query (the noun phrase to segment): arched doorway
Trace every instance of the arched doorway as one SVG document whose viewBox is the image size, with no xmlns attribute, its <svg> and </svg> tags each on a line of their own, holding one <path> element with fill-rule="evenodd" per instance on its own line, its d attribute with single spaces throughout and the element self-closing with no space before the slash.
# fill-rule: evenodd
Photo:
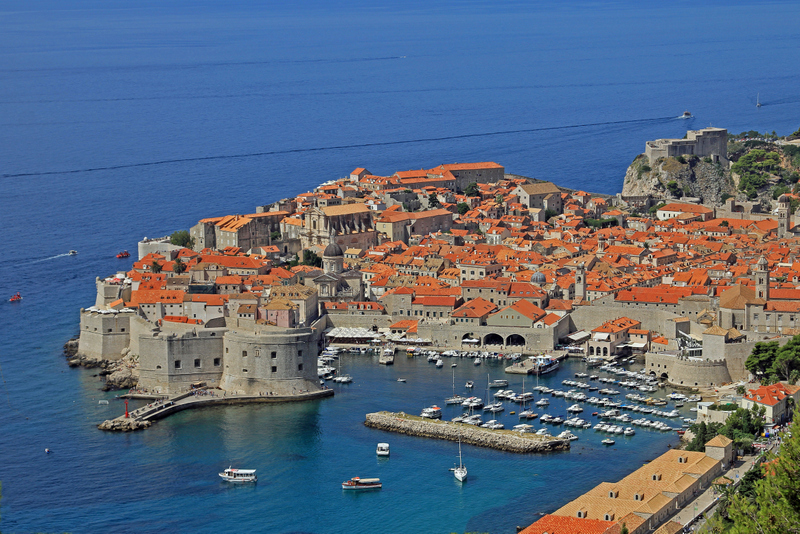
<svg viewBox="0 0 800 534">
<path fill-rule="evenodd" d="M 484 341 L 484 345 L 503 345 L 504 343 L 503 337 L 495 333 L 490 333 L 485 336 Z"/>
<path fill-rule="evenodd" d="M 512 334 L 507 338 L 506 343 L 507 346 L 525 346 L 525 341 L 524 337 L 518 334 Z"/>
</svg>

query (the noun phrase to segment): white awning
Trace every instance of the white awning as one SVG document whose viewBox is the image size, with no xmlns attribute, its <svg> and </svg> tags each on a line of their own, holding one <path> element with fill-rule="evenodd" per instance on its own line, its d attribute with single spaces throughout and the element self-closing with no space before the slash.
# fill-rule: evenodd
<svg viewBox="0 0 800 534">
<path fill-rule="evenodd" d="M 631 348 L 638 349 L 642 349 L 646 347 L 646 343 L 628 343 L 627 346 Z"/>
<path fill-rule="evenodd" d="M 568 339 L 574 342 L 579 342 L 585 340 L 591 336 L 590 333 L 582 330 L 566 336 Z"/>
<path fill-rule="evenodd" d="M 596 341 L 604 341 L 609 339 L 610 335 L 609 333 L 594 333 L 593 336 L 593 340 Z"/>
</svg>

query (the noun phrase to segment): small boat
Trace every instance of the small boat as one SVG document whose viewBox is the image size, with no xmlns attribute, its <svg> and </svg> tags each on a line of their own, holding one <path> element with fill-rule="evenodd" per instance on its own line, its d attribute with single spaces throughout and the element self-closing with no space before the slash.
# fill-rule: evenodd
<svg viewBox="0 0 800 534">
<path fill-rule="evenodd" d="M 605 445 L 614 445 L 615 443 L 615 441 L 613 439 L 607 438 L 601 441 Z"/>
<path fill-rule="evenodd" d="M 549 405 L 549 401 L 547 399 L 543 398 L 541 399 L 534 404 L 537 406 L 541 406 L 539 407 L 547 406 Z"/>
<path fill-rule="evenodd" d="M 234 469 L 230 467 L 219 474 L 220 477 L 229 482 L 235 482 L 239 483 L 244 482 L 257 482 L 256 470 L 252 469 Z"/>
<path fill-rule="evenodd" d="M 9 302 L 18 302 L 22 300 L 23 298 L 19 292 L 16 293 L 16 294 L 11 297 L 10 296 Z"/>
<path fill-rule="evenodd" d="M 440 407 L 434 405 L 434 406 L 427 408 L 422 409 L 421 417 L 431 419 L 441 419 L 442 415 L 442 412 Z"/>
<path fill-rule="evenodd" d="M 438 368 L 442 368 L 443 366 L 444 365 L 442 360 L 441 359 L 437 359 L 439 360 L 436 360 L 435 367 Z"/>
<path fill-rule="evenodd" d="M 50 454 L 52 452 L 49 448 L 45 448 L 45 452 L 46 454 Z"/>
<path fill-rule="evenodd" d="M 349 480 L 342 483 L 342 490 L 363 490 L 382 489 L 382 484 L 379 478 L 366 478 L 354 477 Z"/>
<path fill-rule="evenodd" d="M 403 378 L 399 378 L 398 377 L 397 382 L 405 383 L 406 381 L 407 380 Z"/>
<path fill-rule="evenodd" d="M 474 382 L 472 381 L 467 381 L 465 385 L 466 388 L 470 388 L 470 389 L 474 387 Z"/>
<path fill-rule="evenodd" d="M 760 93 L 757 93 L 757 100 L 756 107 L 759 108 L 763 105 L 760 102 Z"/>
<path fill-rule="evenodd" d="M 467 478 L 467 469 L 462 460 L 461 446 L 460 441 L 460 434 L 459 436 L 459 465 L 453 470 L 455 478 L 460 482 L 464 482 Z"/>
<path fill-rule="evenodd" d="M 376 452 L 377 456 L 389 456 L 390 454 L 390 447 L 388 443 L 378 443 L 377 446 Z"/>
<path fill-rule="evenodd" d="M 124 250 L 116 255 L 117 258 L 120 259 L 126 258 L 130 256 L 130 253 L 126 250 Z"/>
<path fill-rule="evenodd" d="M 687 119 L 692 118 L 692 114 L 688 111 L 684 111 L 680 118 L 683 119 Z"/>
<path fill-rule="evenodd" d="M 489 384 L 489 388 L 497 388 L 504 387 L 508 386 L 508 380 L 502 379 L 495 379 L 497 380 L 492 380 Z"/>
<path fill-rule="evenodd" d="M 475 358 L 473 362 L 475 366 L 481 365 L 482 362 L 480 358 Z"/>
<path fill-rule="evenodd" d="M 75 250 L 70 250 L 68 253 L 68 255 L 76 255 L 79 253 Z"/>
</svg>

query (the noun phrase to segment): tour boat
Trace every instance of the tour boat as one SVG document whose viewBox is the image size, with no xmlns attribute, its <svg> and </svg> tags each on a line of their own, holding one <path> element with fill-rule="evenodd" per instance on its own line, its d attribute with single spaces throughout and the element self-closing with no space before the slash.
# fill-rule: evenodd
<svg viewBox="0 0 800 534">
<path fill-rule="evenodd" d="M 550 357 L 545 356 L 541 357 L 535 358 L 535 363 L 531 369 L 533 374 L 540 375 L 546 374 L 554 371 L 559 368 L 559 361 Z"/>
<path fill-rule="evenodd" d="M 692 118 L 692 114 L 688 111 L 684 111 L 680 118 L 683 119 L 687 119 Z"/>
<path fill-rule="evenodd" d="M 120 259 L 129 257 L 130 255 L 130 253 L 126 250 L 124 250 L 116 255 L 116 257 Z"/>
<path fill-rule="evenodd" d="M 21 295 L 18 291 L 16 294 L 12 296 L 9 300 L 9 302 L 17 302 L 21 301 L 23 297 Z"/>
<path fill-rule="evenodd" d="M 489 388 L 495 388 L 504 387 L 508 386 L 508 380 L 502 379 L 495 379 L 497 380 L 492 380 L 489 384 Z"/>
<path fill-rule="evenodd" d="M 389 456 L 390 454 L 390 447 L 388 443 L 378 443 L 377 446 L 376 452 L 377 456 Z"/>
<path fill-rule="evenodd" d="M 342 483 L 342 490 L 364 490 L 381 489 L 382 485 L 379 478 L 366 478 L 354 477 Z"/>
<path fill-rule="evenodd" d="M 224 480 L 230 482 L 257 482 L 256 470 L 252 469 L 234 469 L 230 467 L 218 475 Z"/>
<path fill-rule="evenodd" d="M 75 250 L 70 250 L 68 253 L 68 255 L 76 255 L 79 253 Z"/>
<path fill-rule="evenodd" d="M 434 405 L 434 406 L 427 408 L 422 409 L 421 417 L 425 418 L 434 419 L 440 419 L 442 416 L 442 412 L 440 407 Z"/>
</svg>

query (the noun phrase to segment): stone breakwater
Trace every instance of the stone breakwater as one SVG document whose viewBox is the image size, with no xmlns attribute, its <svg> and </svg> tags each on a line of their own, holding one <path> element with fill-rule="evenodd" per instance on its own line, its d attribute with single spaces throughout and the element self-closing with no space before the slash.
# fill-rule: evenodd
<svg viewBox="0 0 800 534">
<path fill-rule="evenodd" d="M 409 435 L 455 441 L 460 439 L 462 443 L 509 452 L 526 453 L 540 453 L 569 450 L 571 444 L 568 440 L 503 430 L 491 430 L 464 424 L 424 419 L 402 413 L 380 412 L 366 415 L 365 426 L 372 428 Z"/>
</svg>

